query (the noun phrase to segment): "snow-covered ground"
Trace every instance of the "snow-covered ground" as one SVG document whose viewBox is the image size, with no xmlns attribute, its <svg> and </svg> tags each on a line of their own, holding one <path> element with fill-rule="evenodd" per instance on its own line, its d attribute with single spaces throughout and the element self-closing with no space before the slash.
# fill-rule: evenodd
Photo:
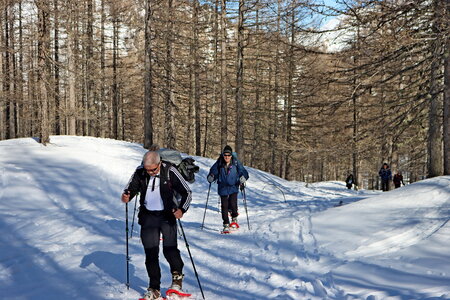
<svg viewBox="0 0 450 300">
<path fill-rule="evenodd" d="M 326 182 L 307 185 L 301 182 L 289 182 L 261 171 L 249 168 L 250 178 L 247 188 L 248 217 L 251 229 L 247 227 L 247 219 L 241 195 L 239 199 L 241 230 L 229 235 L 219 235 L 221 224 L 215 183 L 211 191 L 204 230 L 200 228 L 204 214 L 208 185 L 205 178 L 214 160 L 194 156 L 201 168 L 193 187 L 193 202 L 182 222 L 206 299 L 369 299 L 450 299 L 450 175 L 426 180 L 389 192 L 347 190 L 342 182 Z M 122 190 L 145 151 L 141 145 L 113 140 L 87 137 L 51 136 L 51 144 L 45 147 L 30 138 L 0 141 L 0 299 L 16 300 L 121 299 L 136 300 L 145 289 L 148 281 L 144 265 L 144 256 L 136 224 L 130 244 L 130 290 L 126 290 L 125 229 L 125 206 L 119 199 Z M 185 289 L 202 298 L 184 240 L 180 236 L 179 245 L 185 264 Z M 170 283 L 168 265 L 161 254 L 162 284 L 166 288 Z M 131 224 L 133 205 L 128 205 Z M 345 205 L 336 207 L 341 200 Z"/>
</svg>

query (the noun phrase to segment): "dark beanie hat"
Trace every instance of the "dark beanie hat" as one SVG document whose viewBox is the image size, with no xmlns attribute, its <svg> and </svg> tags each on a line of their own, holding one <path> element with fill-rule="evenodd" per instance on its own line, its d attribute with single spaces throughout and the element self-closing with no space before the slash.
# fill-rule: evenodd
<svg viewBox="0 0 450 300">
<path fill-rule="evenodd" d="M 228 153 L 232 154 L 232 148 L 228 145 L 226 145 L 223 150 L 222 153 L 225 154 L 223 153 Z"/>
</svg>

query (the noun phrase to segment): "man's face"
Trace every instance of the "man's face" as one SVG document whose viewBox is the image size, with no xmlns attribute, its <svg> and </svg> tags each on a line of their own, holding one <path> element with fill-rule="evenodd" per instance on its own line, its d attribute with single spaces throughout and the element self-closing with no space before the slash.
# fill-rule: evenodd
<svg viewBox="0 0 450 300">
<path fill-rule="evenodd" d="M 230 162 L 231 158 L 231 154 L 229 153 L 224 153 L 223 155 L 225 162 L 228 162 L 226 163 Z"/>
<path fill-rule="evenodd" d="M 149 165 L 145 164 L 144 167 L 146 170 L 148 174 L 153 176 L 159 173 L 161 163 L 156 163 L 158 164 L 153 164 Z"/>
</svg>

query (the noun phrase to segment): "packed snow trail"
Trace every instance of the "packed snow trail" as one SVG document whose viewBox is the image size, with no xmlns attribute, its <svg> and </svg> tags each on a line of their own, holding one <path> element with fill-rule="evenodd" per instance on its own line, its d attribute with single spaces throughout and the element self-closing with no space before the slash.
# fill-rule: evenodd
<svg viewBox="0 0 450 300">
<path fill-rule="evenodd" d="M 389 192 L 346 190 L 344 182 L 328 182 L 312 184 L 289 182 L 264 172 L 249 168 L 250 178 L 247 185 L 248 214 L 251 230 L 247 230 L 246 217 L 241 195 L 239 195 L 240 229 L 228 235 L 219 235 L 222 224 L 219 212 L 216 185 L 212 184 L 204 229 L 200 229 L 209 185 L 205 178 L 214 160 L 194 156 L 201 169 L 192 185 L 193 199 L 190 209 L 182 219 L 184 229 L 205 295 L 206 299 L 432 299 L 450 299 L 450 254 L 447 247 L 450 236 L 450 176 L 429 179 Z M 17 300 L 104 299 L 139 299 L 148 284 L 144 263 L 145 259 L 136 223 L 130 245 L 130 290 L 126 290 L 125 229 L 125 208 L 118 197 L 145 152 L 141 145 L 107 139 L 66 136 L 51 136 L 51 144 L 45 147 L 30 138 L 0 141 L 0 227 L 3 233 L 0 237 L 0 298 Z M 179 246 L 185 265 L 184 289 L 202 299 L 183 238 L 179 237 Z M 161 254 L 163 294 L 170 284 L 168 265 Z M 129 205 L 131 219 L 133 205 Z M 343 206 L 335 207 L 342 200 Z"/>
</svg>

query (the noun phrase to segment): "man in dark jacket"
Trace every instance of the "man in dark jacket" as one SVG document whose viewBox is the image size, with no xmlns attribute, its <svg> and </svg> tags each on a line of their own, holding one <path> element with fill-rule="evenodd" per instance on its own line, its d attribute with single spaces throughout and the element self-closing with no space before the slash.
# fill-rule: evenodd
<svg viewBox="0 0 450 300">
<path fill-rule="evenodd" d="M 393 180 L 393 181 L 395 188 L 397 188 L 401 187 L 401 184 L 405 185 L 403 181 L 403 177 L 400 171 L 399 171 L 394 175 Z"/>
<path fill-rule="evenodd" d="M 389 181 L 392 180 L 392 174 L 388 164 L 386 163 L 385 162 L 379 172 L 379 175 L 381 179 L 382 190 L 385 191 L 389 191 Z"/>
<path fill-rule="evenodd" d="M 160 234 L 162 234 L 163 240 L 163 253 L 169 264 L 172 275 L 172 284 L 170 288 L 181 292 L 183 275 L 182 270 L 184 265 L 177 247 L 177 228 L 176 219 L 180 219 L 188 209 L 191 201 L 191 191 L 188 185 L 182 176 L 174 166 L 161 160 L 157 151 L 149 151 L 144 156 L 142 165 L 136 169 L 122 196 L 122 201 L 125 203 L 129 202 L 137 193 L 140 193 L 140 205 L 138 217 L 138 222 L 141 226 L 141 240 L 145 250 L 146 258 L 145 264 L 150 281 L 147 293 L 144 295 L 144 299 L 161 299 L 160 286 L 161 272 L 159 264 L 159 252 Z M 174 201 L 174 192 L 177 192 L 181 197 L 180 202 Z"/>
<path fill-rule="evenodd" d="M 350 189 L 352 188 L 352 186 L 354 183 L 353 175 L 351 174 L 349 174 L 345 181 L 346 183 L 347 188 Z"/>
<path fill-rule="evenodd" d="M 249 174 L 242 164 L 237 158 L 236 154 L 232 152 L 232 148 L 228 145 L 226 145 L 223 150 L 219 158 L 211 168 L 208 176 L 207 177 L 208 182 L 211 183 L 216 180 L 218 185 L 218 193 L 221 199 L 221 207 L 224 230 L 222 231 L 225 233 L 229 232 L 230 221 L 228 214 L 228 210 L 231 210 L 232 223 L 237 224 L 238 208 L 237 201 L 237 197 L 239 190 L 239 186 L 244 184 L 249 177 Z"/>
</svg>

